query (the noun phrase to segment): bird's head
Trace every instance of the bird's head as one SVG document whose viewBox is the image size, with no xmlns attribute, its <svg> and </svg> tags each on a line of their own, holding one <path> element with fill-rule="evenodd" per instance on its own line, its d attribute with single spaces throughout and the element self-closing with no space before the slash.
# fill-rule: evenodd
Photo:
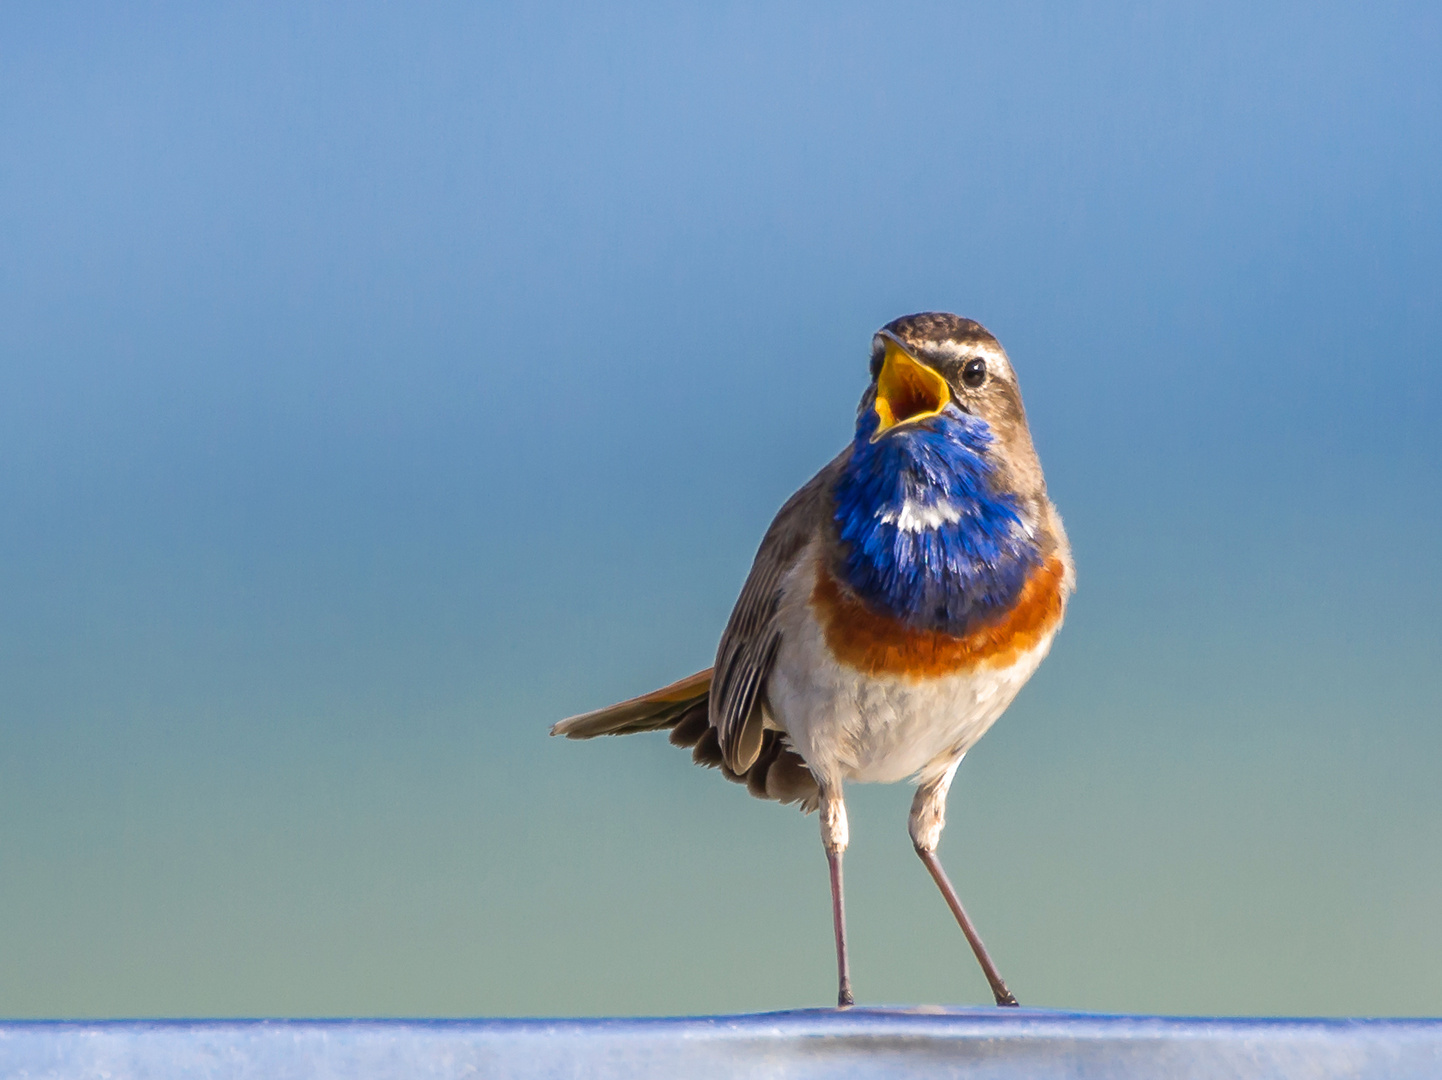
<svg viewBox="0 0 1442 1080">
<path fill-rule="evenodd" d="M 1028 429 L 1021 395 L 1011 363 L 997 339 L 977 322 L 947 313 L 922 313 L 900 317 L 880 329 L 872 339 L 871 380 L 858 409 L 857 435 L 873 445 L 885 440 L 964 430 L 984 437 L 985 452 L 1001 486 L 1025 500 L 1045 495 L 1044 481 Z"/>
</svg>

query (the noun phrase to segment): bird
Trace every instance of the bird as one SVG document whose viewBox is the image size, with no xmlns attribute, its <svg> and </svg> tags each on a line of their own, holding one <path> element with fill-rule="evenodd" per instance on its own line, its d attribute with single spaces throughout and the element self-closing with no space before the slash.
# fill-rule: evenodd
<svg viewBox="0 0 1442 1080">
<path fill-rule="evenodd" d="M 817 813 L 829 875 L 840 1009 L 854 1005 L 844 905 L 843 858 L 849 839 L 844 784 L 911 780 L 916 786 L 908 821 L 909 838 L 972 949 L 999 1006 L 1017 1005 L 937 857 L 948 792 L 963 757 L 1002 714 L 1048 653 L 1075 587 L 1075 565 L 1061 517 L 1049 497 L 1012 364 L 998 340 L 978 322 L 949 313 L 927 312 L 898 317 L 875 333 L 851 442 L 783 505 L 765 534 L 718 645 L 714 665 L 653 692 L 562 720 L 550 732 L 573 739 L 669 729 L 671 742 L 757 796 Z"/>
</svg>

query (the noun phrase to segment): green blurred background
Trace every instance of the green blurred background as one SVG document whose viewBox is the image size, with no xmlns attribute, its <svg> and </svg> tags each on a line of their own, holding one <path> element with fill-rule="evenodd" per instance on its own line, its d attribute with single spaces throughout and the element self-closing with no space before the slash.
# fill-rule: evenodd
<svg viewBox="0 0 1442 1080">
<path fill-rule="evenodd" d="M 705 667 L 762 532 L 779 503 L 848 439 L 874 328 L 901 313 L 940 307 L 978 318 L 999 335 L 1019 368 L 1038 445 L 1077 552 L 1081 588 L 1051 659 L 962 768 L 941 853 L 1008 980 L 1024 1003 L 1067 1008 L 1202 1013 L 1442 1014 L 1442 433 L 1442 20 L 1435 5 L 599 5 L 7 4 L 0 22 L 0 1016 L 472 1015 L 712 1012 L 829 1004 L 834 977 L 825 870 L 815 819 L 753 800 L 652 736 L 577 745 L 546 738 L 549 723 Z M 986 1002 L 986 985 L 905 837 L 906 786 L 852 789 L 848 887 L 857 992 L 864 1002 Z"/>
</svg>

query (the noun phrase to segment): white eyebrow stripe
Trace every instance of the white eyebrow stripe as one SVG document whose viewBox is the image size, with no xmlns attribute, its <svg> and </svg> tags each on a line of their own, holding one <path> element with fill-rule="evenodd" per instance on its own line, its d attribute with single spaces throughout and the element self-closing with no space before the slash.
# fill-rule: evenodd
<svg viewBox="0 0 1442 1080">
<path fill-rule="evenodd" d="M 999 345 L 983 342 L 974 342 L 965 344 L 949 341 L 928 343 L 927 350 L 944 360 L 959 360 L 980 357 L 995 365 L 999 365 L 1010 371 L 1009 359 Z"/>
</svg>

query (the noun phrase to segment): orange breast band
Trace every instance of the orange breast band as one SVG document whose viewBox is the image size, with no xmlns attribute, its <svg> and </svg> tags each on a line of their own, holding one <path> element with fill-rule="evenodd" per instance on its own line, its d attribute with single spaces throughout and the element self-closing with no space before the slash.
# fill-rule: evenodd
<svg viewBox="0 0 1442 1080">
<path fill-rule="evenodd" d="M 839 663 L 866 674 L 899 676 L 918 681 L 957 673 L 978 667 L 1005 667 L 1036 645 L 1059 625 L 1064 611 L 1064 564 L 1055 556 L 1033 571 L 1013 607 L 991 623 L 960 637 L 939 632 L 911 630 L 891 616 L 874 612 L 856 597 L 843 591 L 826 567 L 819 564 L 810 603 L 821 624 L 827 645 Z"/>
</svg>

